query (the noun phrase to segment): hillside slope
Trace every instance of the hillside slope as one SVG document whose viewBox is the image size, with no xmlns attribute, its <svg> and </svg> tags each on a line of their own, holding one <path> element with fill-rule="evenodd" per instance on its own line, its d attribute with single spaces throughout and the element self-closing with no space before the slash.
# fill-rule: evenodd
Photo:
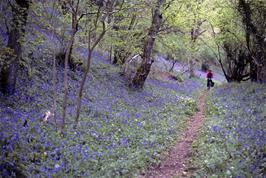
<svg viewBox="0 0 266 178">
<path fill-rule="evenodd" d="M 51 60 L 46 58 L 34 64 L 33 77 L 29 80 L 22 69 L 18 82 L 18 88 L 14 96 L 10 97 L 0 96 L 0 111 L 1 145 L 2 149 L 0 169 L 2 176 L 20 175 L 25 177 L 40 176 L 47 177 L 51 176 L 68 177 L 96 177 L 131 176 L 137 174 L 139 170 L 158 160 L 159 153 L 170 145 L 180 133 L 188 116 L 193 114 L 197 110 L 195 100 L 199 93 L 204 87 L 204 83 L 199 79 L 186 80 L 182 83 L 169 82 L 163 82 L 156 80 L 148 79 L 143 91 L 131 91 L 127 86 L 126 80 L 119 75 L 120 68 L 111 65 L 98 54 L 94 54 L 92 71 L 85 87 L 80 124 L 77 129 L 73 129 L 76 95 L 82 73 L 78 71 L 69 73 L 69 101 L 67 109 L 67 121 L 66 136 L 62 137 L 57 130 L 54 120 L 49 120 L 48 124 L 42 123 L 43 115 L 47 110 L 51 110 L 52 102 L 52 79 Z M 58 67 L 57 76 L 57 111 L 56 115 L 57 121 L 61 119 L 61 112 L 63 93 L 63 70 Z"/>
<path fill-rule="evenodd" d="M 200 177 L 206 176 L 209 177 L 266 177 L 266 149 L 266 89 L 265 85 L 247 82 L 248 83 L 235 84 L 237 83 L 223 85 L 213 91 L 208 99 L 206 110 L 207 120 L 204 126 L 201 134 L 198 139 L 194 141 L 194 158 L 193 163 L 197 170 L 195 174 Z"/>
</svg>

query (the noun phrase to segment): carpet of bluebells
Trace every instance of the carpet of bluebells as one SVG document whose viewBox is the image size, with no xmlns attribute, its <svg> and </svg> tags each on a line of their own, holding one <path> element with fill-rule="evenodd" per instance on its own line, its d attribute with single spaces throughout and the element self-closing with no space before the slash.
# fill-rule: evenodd
<svg viewBox="0 0 266 178">
<path fill-rule="evenodd" d="M 193 143 L 195 151 L 195 158 L 193 161 L 198 170 L 196 174 L 199 177 L 236 177 L 240 178 L 249 177 L 266 177 L 266 86 L 248 82 L 249 83 L 233 84 L 229 84 L 222 87 L 218 88 L 211 93 L 208 100 L 206 111 L 208 118 L 202 131 L 201 135 L 198 140 Z"/>
<path fill-rule="evenodd" d="M 62 136 L 56 126 L 56 121 L 50 119 L 48 123 L 41 122 L 45 112 L 52 109 L 52 71 L 50 62 L 44 59 L 33 65 L 34 67 L 32 76 L 29 80 L 22 71 L 17 84 L 17 92 L 11 97 L 0 96 L 0 143 L 1 149 L 0 172 L 2 177 L 105 177 L 134 176 L 151 164 L 156 164 L 159 159 L 159 154 L 171 144 L 181 132 L 186 122 L 187 117 L 193 114 L 197 109 L 195 100 L 205 85 L 200 79 L 189 79 L 182 83 L 172 82 L 164 82 L 148 79 L 143 91 L 133 91 L 128 88 L 126 80 L 118 74 L 120 69 L 109 64 L 98 56 L 101 54 L 95 54 L 92 70 L 86 84 L 82 106 L 81 118 L 77 129 L 73 129 L 74 121 L 76 96 L 82 74 L 79 70 L 69 72 L 69 95 L 66 125 L 66 135 Z M 57 108 L 56 119 L 60 121 L 63 93 L 63 69 L 57 67 Z"/>
</svg>

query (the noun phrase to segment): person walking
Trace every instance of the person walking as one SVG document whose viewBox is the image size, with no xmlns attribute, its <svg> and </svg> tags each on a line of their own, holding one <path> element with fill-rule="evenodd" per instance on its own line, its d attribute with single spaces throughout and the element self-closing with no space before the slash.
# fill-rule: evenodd
<svg viewBox="0 0 266 178">
<path fill-rule="evenodd" d="M 212 81 L 213 75 L 213 74 L 211 70 L 208 70 L 207 77 L 206 75 L 207 81 L 207 88 L 209 91 L 212 86 L 213 88 L 214 82 Z"/>
</svg>

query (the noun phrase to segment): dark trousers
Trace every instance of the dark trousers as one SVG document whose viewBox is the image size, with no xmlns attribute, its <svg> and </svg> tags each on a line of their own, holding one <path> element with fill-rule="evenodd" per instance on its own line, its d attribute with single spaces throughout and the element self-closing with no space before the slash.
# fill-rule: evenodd
<svg viewBox="0 0 266 178">
<path fill-rule="evenodd" d="M 208 78 L 207 81 L 207 88 L 210 88 L 211 87 L 212 79 L 213 78 Z"/>
</svg>

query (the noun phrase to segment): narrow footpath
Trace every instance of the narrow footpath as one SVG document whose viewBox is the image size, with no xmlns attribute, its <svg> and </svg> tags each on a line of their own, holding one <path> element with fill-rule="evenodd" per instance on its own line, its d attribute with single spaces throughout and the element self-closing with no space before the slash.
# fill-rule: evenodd
<svg viewBox="0 0 266 178">
<path fill-rule="evenodd" d="M 155 167 L 151 167 L 147 172 L 140 176 L 140 177 L 151 178 L 163 178 L 178 177 L 176 178 L 183 177 L 188 177 L 189 173 L 189 168 L 187 164 L 186 166 L 187 159 L 188 161 L 192 154 L 192 145 L 194 138 L 195 140 L 198 134 L 198 130 L 200 129 L 204 122 L 205 104 L 206 97 L 208 92 L 204 91 L 199 98 L 198 103 L 198 107 L 199 111 L 194 114 L 190 119 L 189 119 L 186 130 L 185 128 L 182 135 L 180 139 L 174 147 L 166 154 L 167 156 L 161 161 L 160 165 L 159 165 Z"/>
</svg>

